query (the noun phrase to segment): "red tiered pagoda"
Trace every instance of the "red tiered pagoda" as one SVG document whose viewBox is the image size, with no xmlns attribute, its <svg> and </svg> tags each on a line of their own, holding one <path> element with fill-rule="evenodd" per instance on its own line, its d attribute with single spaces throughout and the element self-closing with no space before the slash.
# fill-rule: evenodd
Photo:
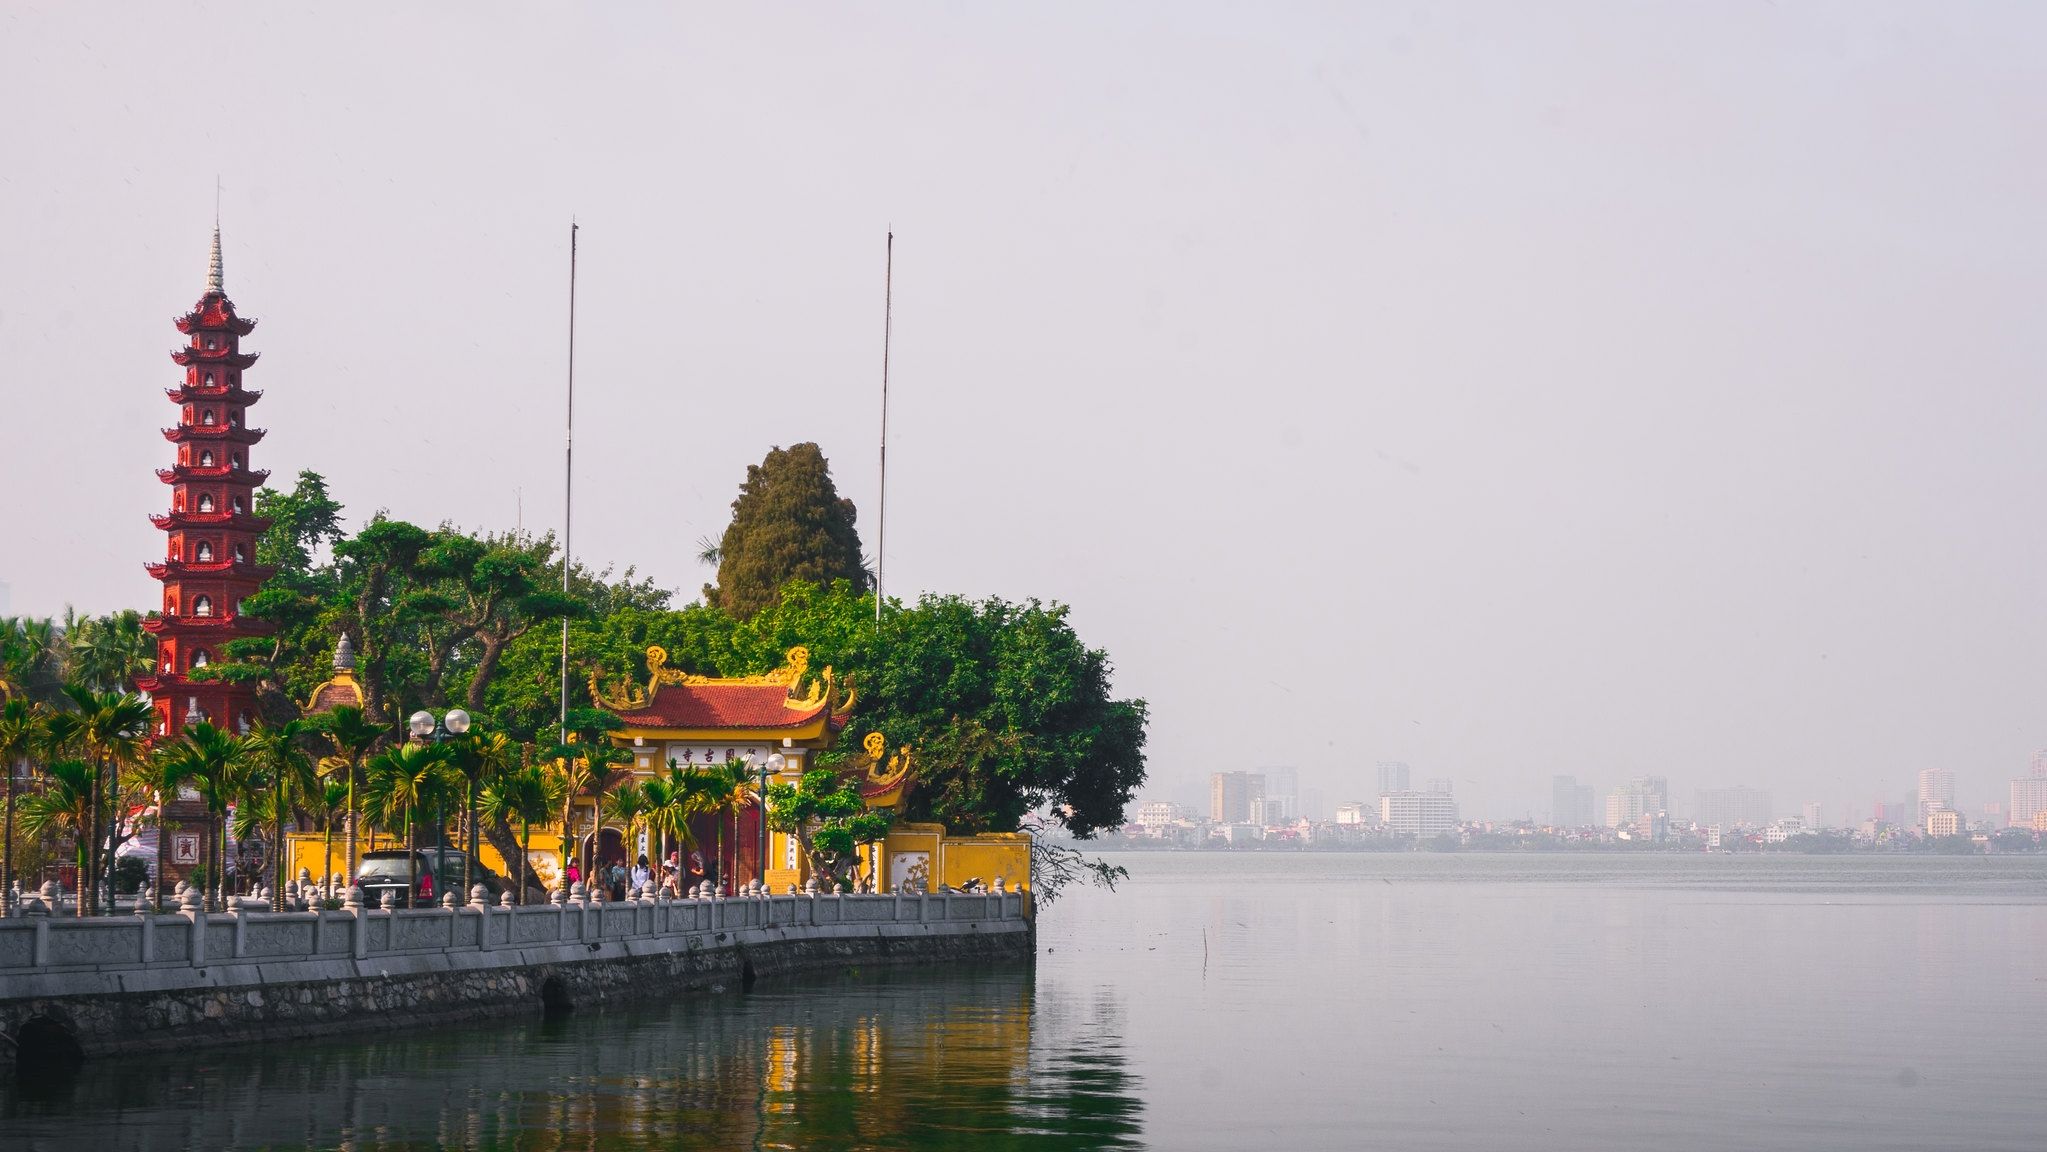
<svg viewBox="0 0 2047 1152">
<path fill-rule="evenodd" d="M 204 719 L 231 730 L 246 730 L 256 718 L 254 690 L 239 684 L 190 678 L 192 672 L 222 658 L 222 646 L 232 639 L 265 633 L 271 625 L 241 616 L 241 605 L 274 570 L 256 563 L 256 539 L 270 521 L 253 516 L 253 490 L 264 483 L 268 472 L 249 468 L 250 451 L 265 432 L 247 426 L 245 413 L 262 395 L 242 387 L 242 374 L 258 357 L 240 350 L 238 341 L 254 329 L 255 321 L 238 317 L 224 290 L 219 228 L 214 231 L 206 291 L 192 311 L 174 322 L 190 342 L 170 355 L 186 371 L 182 385 L 166 392 L 180 407 L 179 424 L 163 433 L 177 448 L 173 466 L 157 474 L 171 489 L 170 512 L 150 519 L 168 534 L 167 559 L 147 569 L 163 586 L 162 610 L 143 627 L 158 638 L 156 674 L 137 683 L 151 695 L 157 713 L 157 736 L 175 735 L 188 722 Z"/>
</svg>

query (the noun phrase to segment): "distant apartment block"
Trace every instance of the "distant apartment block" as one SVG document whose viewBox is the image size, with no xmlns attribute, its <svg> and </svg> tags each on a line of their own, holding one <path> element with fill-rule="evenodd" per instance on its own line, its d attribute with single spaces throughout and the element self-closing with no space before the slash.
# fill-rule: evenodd
<svg viewBox="0 0 2047 1152">
<path fill-rule="evenodd" d="M 1361 802 L 1350 802 L 1339 805 L 1336 810 L 1335 822 L 1340 825 L 1363 825 L 1371 823 L 1376 806 Z"/>
<path fill-rule="evenodd" d="M 1767 791 L 1738 786 L 1727 788 L 1698 790 L 1695 794 L 1695 810 L 1691 818 L 1701 824 L 1717 824 L 1724 828 L 1740 827 L 1759 828 L 1770 824 L 1774 817 L 1771 794 Z"/>
<path fill-rule="evenodd" d="M 1187 815 L 1182 806 L 1171 802 L 1156 801 L 1143 804 L 1138 810 L 1138 822 L 1148 827 L 1160 827 L 1176 823 Z"/>
<path fill-rule="evenodd" d="M 2036 774 L 2014 779 L 2010 782 L 2007 815 L 2010 827 L 2031 828 L 2037 815 L 2047 811 L 2047 775 Z M 2040 764 L 2036 756 L 2035 769 L 2037 774 Z"/>
<path fill-rule="evenodd" d="M 1595 824 L 1595 795 L 1592 785 L 1580 785 L 1574 776 L 1557 775 L 1553 780 L 1552 825 L 1564 828 L 1583 828 Z"/>
<path fill-rule="evenodd" d="M 1276 801 L 1279 805 L 1277 818 L 1265 820 L 1268 824 L 1294 820 L 1302 816 L 1297 769 L 1290 767 L 1264 768 L 1265 788 L 1264 792 L 1268 815 L 1273 811 L 1271 805 Z"/>
<path fill-rule="evenodd" d="M 1950 809 L 1937 809 L 1929 812 L 1926 822 L 1926 834 L 1931 837 L 1940 837 L 1958 835 L 1966 830 L 1966 825 L 1961 813 Z"/>
<path fill-rule="evenodd" d="M 1668 813 L 1668 786 L 1666 778 L 1657 776 L 1637 776 L 1607 798 L 1605 825 L 1616 829 L 1635 826 L 1644 816 Z"/>
<path fill-rule="evenodd" d="M 1458 821 L 1456 802 L 1452 794 L 1445 792 L 1403 790 L 1383 794 L 1380 798 L 1380 819 L 1391 833 L 1428 837 L 1457 830 Z"/>
<path fill-rule="evenodd" d="M 1823 811 L 1820 802 L 1808 802 L 1803 806 L 1802 819 L 1803 827 L 1810 832 L 1820 832 L 1824 827 L 1822 820 Z"/>
<path fill-rule="evenodd" d="M 1955 775 L 1951 769 L 1924 769 L 1919 773 L 1917 795 L 1918 815 L 1922 821 L 1933 812 L 1940 809 L 1953 809 L 1955 797 Z"/>
<path fill-rule="evenodd" d="M 1409 766 L 1403 762 L 1389 762 L 1379 762 L 1376 769 L 1377 783 L 1377 792 L 1382 795 L 1394 792 L 1405 792 L 1411 789 L 1411 775 Z"/>
<path fill-rule="evenodd" d="M 1211 776 L 1211 821 L 1220 824 L 1239 824 L 1251 822 L 1255 818 L 1262 818 L 1265 793 L 1264 774 L 1244 771 L 1215 772 Z"/>
</svg>

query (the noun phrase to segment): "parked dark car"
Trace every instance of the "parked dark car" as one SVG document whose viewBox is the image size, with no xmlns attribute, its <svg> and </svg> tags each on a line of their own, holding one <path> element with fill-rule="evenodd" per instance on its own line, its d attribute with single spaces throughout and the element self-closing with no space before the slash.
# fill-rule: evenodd
<svg viewBox="0 0 2047 1152">
<path fill-rule="evenodd" d="M 371 851 L 361 857 L 356 885 L 363 890 L 365 905 L 379 907 L 386 891 L 395 893 L 397 907 L 411 907 L 414 901 L 407 899 L 407 887 L 413 868 L 408 862 L 405 849 Z M 462 890 L 465 852 L 452 848 L 440 851 L 439 867 L 435 867 L 436 849 L 422 848 L 411 852 L 417 858 L 418 900 L 420 906 L 437 905 L 443 893 Z M 471 876 L 472 883 L 483 885 L 489 900 L 494 904 L 507 886 L 504 880 L 479 861 L 474 864 Z"/>
</svg>

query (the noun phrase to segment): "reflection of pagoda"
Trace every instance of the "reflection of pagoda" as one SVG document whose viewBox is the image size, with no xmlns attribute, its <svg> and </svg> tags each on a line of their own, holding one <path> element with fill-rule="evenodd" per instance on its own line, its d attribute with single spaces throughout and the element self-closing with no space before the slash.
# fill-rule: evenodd
<svg viewBox="0 0 2047 1152">
<path fill-rule="evenodd" d="M 192 672 L 222 658 L 226 642 L 268 631 L 268 623 L 242 617 L 241 605 L 274 569 L 256 564 L 256 540 L 269 521 L 253 516 L 253 492 L 269 474 L 249 468 L 249 450 L 265 433 L 246 425 L 245 412 L 262 394 L 242 389 L 242 374 L 258 357 L 239 350 L 239 339 L 252 331 L 256 322 L 238 317 L 224 292 L 220 234 L 215 228 L 206 290 L 192 311 L 174 322 L 190 341 L 171 355 L 184 370 L 183 385 L 166 392 L 181 407 L 178 425 L 163 432 L 177 448 L 172 467 L 157 474 L 172 489 L 169 513 L 150 517 L 168 536 L 167 560 L 147 567 L 164 588 L 161 612 L 144 625 L 158 640 L 156 673 L 137 684 L 154 697 L 157 736 L 175 735 L 186 723 L 204 719 L 232 730 L 245 730 L 255 719 L 254 690 L 241 684 L 191 679 Z"/>
</svg>

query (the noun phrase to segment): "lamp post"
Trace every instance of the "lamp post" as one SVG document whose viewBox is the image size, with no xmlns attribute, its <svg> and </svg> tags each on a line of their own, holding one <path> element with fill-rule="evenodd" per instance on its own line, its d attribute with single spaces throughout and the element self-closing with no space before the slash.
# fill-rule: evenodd
<svg viewBox="0 0 2047 1152">
<path fill-rule="evenodd" d="M 408 724 L 413 739 L 439 746 L 468 733 L 472 719 L 464 709 L 450 709 L 443 717 L 437 718 L 429 711 L 421 710 L 411 715 Z M 445 816 L 444 797 L 436 796 L 436 848 L 434 871 L 437 886 L 445 878 L 440 875 L 445 867 Z M 468 899 L 465 891 L 463 899 Z"/>
</svg>

